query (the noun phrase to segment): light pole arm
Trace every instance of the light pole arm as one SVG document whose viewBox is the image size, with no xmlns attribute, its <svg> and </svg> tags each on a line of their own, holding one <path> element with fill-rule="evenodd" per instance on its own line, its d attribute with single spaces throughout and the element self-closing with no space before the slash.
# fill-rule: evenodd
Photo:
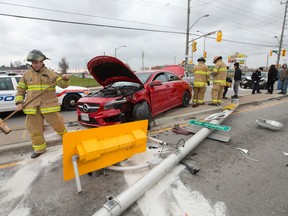
<svg viewBox="0 0 288 216">
<path fill-rule="evenodd" d="M 209 36 L 219 31 L 220 30 L 216 31 L 210 32 L 196 38 L 189 41 L 190 44 L 193 40 L 194 41 L 200 39 L 200 38 Z"/>
</svg>

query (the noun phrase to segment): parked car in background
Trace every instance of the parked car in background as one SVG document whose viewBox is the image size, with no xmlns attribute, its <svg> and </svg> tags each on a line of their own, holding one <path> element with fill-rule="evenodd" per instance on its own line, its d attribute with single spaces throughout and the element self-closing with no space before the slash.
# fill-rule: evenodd
<svg viewBox="0 0 288 216">
<path fill-rule="evenodd" d="M 162 69 L 154 71 L 146 71 L 134 73 L 123 63 L 116 58 L 108 56 L 99 56 L 92 59 L 88 62 L 88 70 L 98 83 L 104 87 L 103 89 L 84 97 L 78 100 L 77 113 L 79 122 L 84 125 L 93 126 L 101 126 L 117 124 L 137 120 L 148 119 L 150 124 L 152 117 L 153 117 L 167 110 L 177 106 L 188 107 L 192 94 L 192 90 L 191 85 L 172 72 L 167 70 Z"/>
<path fill-rule="evenodd" d="M 240 87 L 246 89 L 248 88 L 251 89 L 253 88 L 253 84 L 252 77 L 251 77 L 253 72 L 243 72 L 242 79 L 240 83 Z M 261 78 L 259 84 L 260 89 L 267 89 L 267 73 L 263 72 L 261 74 Z"/>
<path fill-rule="evenodd" d="M 0 74 L 0 112 L 14 111 L 16 108 L 14 100 L 17 92 L 17 85 L 20 80 L 22 76 L 23 75 L 7 74 Z M 74 86 L 68 86 L 70 87 L 64 89 L 57 86 L 56 87 L 56 92 L 58 99 L 59 103 L 63 108 L 67 110 L 72 111 L 76 110 L 76 106 L 77 102 L 88 90 L 88 89 L 84 87 Z"/>
</svg>

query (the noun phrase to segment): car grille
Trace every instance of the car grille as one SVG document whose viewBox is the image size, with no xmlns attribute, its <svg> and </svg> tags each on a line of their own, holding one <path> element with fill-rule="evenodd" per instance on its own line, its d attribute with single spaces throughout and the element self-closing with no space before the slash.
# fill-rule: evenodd
<svg viewBox="0 0 288 216">
<path fill-rule="evenodd" d="M 97 119 L 96 121 L 94 118 L 89 118 L 89 121 L 86 121 L 82 120 L 80 116 L 78 116 L 78 121 L 92 124 L 98 125 Z"/>
<path fill-rule="evenodd" d="M 91 113 L 96 112 L 99 110 L 100 106 L 100 104 L 96 103 L 95 104 L 85 103 L 78 103 L 78 109 L 83 112 L 87 113 Z"/>
</svg>

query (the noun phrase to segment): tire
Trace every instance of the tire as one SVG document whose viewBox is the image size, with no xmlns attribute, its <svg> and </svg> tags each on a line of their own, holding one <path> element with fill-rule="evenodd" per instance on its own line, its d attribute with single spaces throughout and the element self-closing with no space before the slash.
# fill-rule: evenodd
<svg viewBox="0 0 288 216">
<path fill-rule="evenodd" d="M 188 107 L 191 99 L 190 95 L 188 91 L 186 91 L 183 93 L 182 100 L 182 107 Z"/>
<path fill-rule="evenodd" d="M 132 120 L 134 121 L 147 119 L 148 121 L 148 129 L 150 129 L 152 120 L 152 116 L 151 109 L 147 102 L 145 101 L 143 102 L 137 103 L 134 107 L 132 113 Z"/>
<path fill-rule="evenodd" d="M 77 107 L 77 102 L 81 97 L 80 95 L 76 94 L 70 94 L 66 95 L 64 99 L 63 98 L 63 102 L 62 105 L 65 110 L 71 111 L 75 111 Z"/>
</svg>

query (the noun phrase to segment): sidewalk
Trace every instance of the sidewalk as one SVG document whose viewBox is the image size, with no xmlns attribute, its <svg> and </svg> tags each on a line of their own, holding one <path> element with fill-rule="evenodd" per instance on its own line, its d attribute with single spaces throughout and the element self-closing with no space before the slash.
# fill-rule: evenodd
<svg viewBox="0 0 288 216">
<path fill-rule="evenodd" d="M 197 106 L 199 107 L 194 108 L 190 105 L 186 108 L 181 108 L 177 107 L 155 117 L 155 126 L 152 125 L 152 130 L 158 130 L 164 128 L 170 127 L 178 123 L 187 121 L 192 118 L 196 116 L 202 115 L 206 113 L 220 112 L 223 106 L 225 106 L 231 103 L 231 99 L 227 99 L 222 101 L 222 106 L 219 107 L 209 106 L 207 100 L 205 105 Z M 31 143 L 28 131 L 22 128 L 23 129 L 14 129 L 8 134 L 0 133 L 0 152 L 4 151 L 8 151 L 15 150 L 21 148 L 27 148 L 31 150 Z M 272 94 L 256 94 L 252 95 L 250 91 L 241 91 L 239 94 L 239 102 L 240 106 L 249 104 L 258 103 L 274 99 L 279 99 L 287 97 L 276 93 L 271 95 Z M 48 146 L 61 144 L 61 137 L 54 132 L 50 126 L 45 126 L 45 137 Z M 68 131 L 82 130 L 87 128 L 75 122 L 71 122 L 75 125 L 70 125 L 66 123 Z M 228 93 L 228 97 L 232 98 L 231 97 Z"/>
</svg>

